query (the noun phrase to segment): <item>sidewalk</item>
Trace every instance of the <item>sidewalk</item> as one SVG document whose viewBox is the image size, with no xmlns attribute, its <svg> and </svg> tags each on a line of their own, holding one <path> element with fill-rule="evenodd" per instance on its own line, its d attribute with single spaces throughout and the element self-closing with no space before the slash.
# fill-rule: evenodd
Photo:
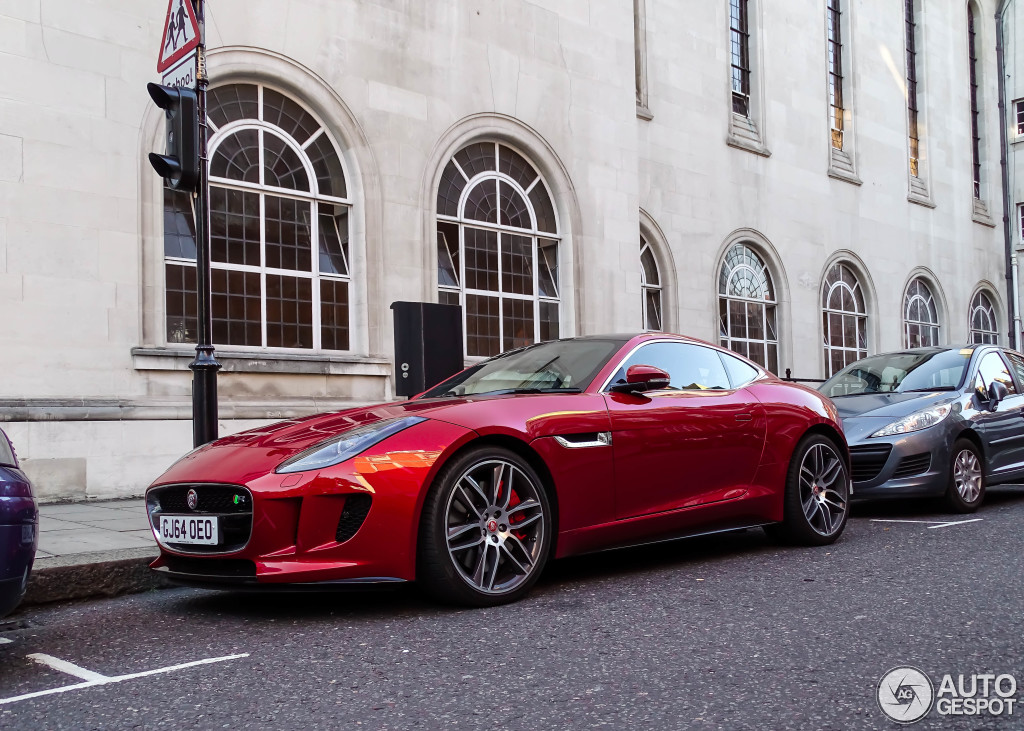
<svg viewBox="0 0 1024 731">
<path fill-rule="evenodd" d="M 162 582 L 148 570 L 148 565 L 159 553 L 149 526 L 143 498 L 125 500 L 40 505 L 39 542 L 36 557 L 23 606 L 97 596 L 112 596 L 124 593 L 144 591 L 162 586 Z"/>
</svg>

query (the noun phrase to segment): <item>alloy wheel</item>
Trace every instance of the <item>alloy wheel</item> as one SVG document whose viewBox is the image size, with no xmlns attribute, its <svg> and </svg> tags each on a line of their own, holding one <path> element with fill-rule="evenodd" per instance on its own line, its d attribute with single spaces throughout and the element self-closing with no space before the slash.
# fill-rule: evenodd
<svg viewBox="0 0 1024 731">
<path fill-rule="evenodd" d="M 819 442 L 806 452 L 801 462 L 799 473 L 800 499 L 805 518 L 812 529 L 822 536 L 831 536 L 841 527 L 848 507 L 848 492 L 849 488 L 845 466 L 839 454 L 829 445 Z"/>
<path fill-rule="evenodd" d="M 544 542 L 544 513 L 538 485 L 514 463 L 500 459 L 487 459 L 471 466 L 456 480 L 445 509 L 448 553 L 462 579 L 478 592 L 495 595 L 511 592 L 528 580 L 537 568 Z"/>
<path fill-rule="evenodd" d="M 954 461 L 953 475 L 956 488 L 963 500 L 967 503 L 973 503 L 978 500 L 981 493 L 983 476 L 981 466 L 976 454 L 971 449 L 961 449 Z"/>
</svg>

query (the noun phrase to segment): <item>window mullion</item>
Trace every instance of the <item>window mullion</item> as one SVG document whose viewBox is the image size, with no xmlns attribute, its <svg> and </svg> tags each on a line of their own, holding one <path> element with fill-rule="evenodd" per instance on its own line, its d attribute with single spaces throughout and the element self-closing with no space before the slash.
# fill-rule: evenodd
<svg viewBox="0 0 1024 731">
<path fill-rule="evenodd" d="M 311 269 L 312 273 L 311 292 L 312 321 L 313 331 L 313 350 L 318 351 L 322 350 L 321 325 L 321 294 L 319 260 L 319 224 L 318 205 L 315 201 L 310 203 L 311 233 Z"/>
<path fill-rule="evenodd" d="M 261 318 L 261 339 L 262 347 L 268 347 L 267 308 L 267 276 L 266 253 L 266 195 L 261 193 L 259 197 L 260 201 L 260 296 Z M 262 164 L 262 143 L 260 149 L 260 156 Z"/>
</svg>

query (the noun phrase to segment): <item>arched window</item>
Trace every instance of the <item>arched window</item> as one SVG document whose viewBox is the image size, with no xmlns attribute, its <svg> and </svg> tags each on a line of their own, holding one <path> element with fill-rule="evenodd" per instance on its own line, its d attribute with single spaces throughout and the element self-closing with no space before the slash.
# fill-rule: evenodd
<svg viewBox="0 0 1024 731">
<path fill-rule="evenodd" d="M 939 330 L 940 326 L 938 312 L 933 293 L 924 280 L 916 277 L 910 284 L 905 295 L 904 308 L 904 347 L 911 348 L 933 346 L 939 345 Z"/>
<path fill-rule="evenodd" d="M 658 266 L 652 250 L 647 242 L 641 234 L 640 240 L 641 262 L 643 326 L 647 331 L 661 331 L 664 327 L 662 312 L 662 286 Z"/>
<path fill-rule="evenodd" d="M 209 93 L 211 246 L 213 338 L 216 345 L 313 350 L 348 350 L 350 341 L 349 304 L 350 293 L 349 212 L 351 206 L 340 156 L 325 127 L 308 111 L 285 95 L 262 85 L 240 84 L 215 88 Z M 165 256 L 167 341 L 173 343 L 196 342 L 196 268 L 191 196 L 169 191 L 165 193 Z"/>
<path fill-rule="evenodd" d="M 509 349 L 558 338 L 560 321 L 558 263 L 559 234 L 555 211 L 547 187 L 533 165 L 512 149 L 496 142 L 479 142 L 462 149 L 448 162 L 441 176 L 437 202 L 437 239 L 439 303 L 463 305 L 466 356 L 492 356 Z"/>
<path fill-rule="evenodd" d="M 847 264 L 837 263 L 829 269 L 824 282 L 822 293 L 823 323 L 823 340 L 827 374 L 830 377 L 850 363 L 867 356 L 867 316 L 862 287 L 853 270 Z"/>
<path fill-rule="evenodd" d="M 731 248 L 726 255 L 719 277 L 720 333 L 721 345 L 749 358 L 773 372 L 778 372 L 777 304 L 774 286 L 770 275 L 762 259 L 751 247 L 744 243 L 738 243 Z"/>
<path fill-rule="evenodd" d="M 998 344 L 999 336 L 995 309 L 989 296 L 983 291 L 978 291 L 971 302 L 970 323 L 970 341 L 975 344 Z"/>
</svg>

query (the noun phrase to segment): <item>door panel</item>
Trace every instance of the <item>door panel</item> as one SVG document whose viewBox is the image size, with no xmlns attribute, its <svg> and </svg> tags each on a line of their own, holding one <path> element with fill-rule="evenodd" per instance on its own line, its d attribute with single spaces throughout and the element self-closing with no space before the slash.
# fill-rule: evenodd
<svg viewBox="0 0 1024 731">
<path fill-rule="evenodd" d="M 982 412 L 977 420 L 986 446 L 989 473 L 998 479 L 1024 472 L 1024 396 L 1019 393 L 1006 364 L 996 352 L 986 354 L 979 365 L 977 377 L 986 390 L 993 381 L 1000 381 L 1008 388 L 1009 396 L 1001 401 L 994 412 Z"/>
<path fill-rule="evenodd" d="M 747 389 L 732 389 L 716 351 L 701 346 L 679 343 L 653 343 L 642 347 L 623 362 L 622 372 L 631 365 L 642 364 L 655 366 L 671 374 L 671 388 L 646 394 L 607 393 L 606 397 L 612 425 L 616 491 L 616 514 L 621 519 L 740 497 L 754 478 L 764 446 L 766 427 L 765 409 Z"/>
</svg>

